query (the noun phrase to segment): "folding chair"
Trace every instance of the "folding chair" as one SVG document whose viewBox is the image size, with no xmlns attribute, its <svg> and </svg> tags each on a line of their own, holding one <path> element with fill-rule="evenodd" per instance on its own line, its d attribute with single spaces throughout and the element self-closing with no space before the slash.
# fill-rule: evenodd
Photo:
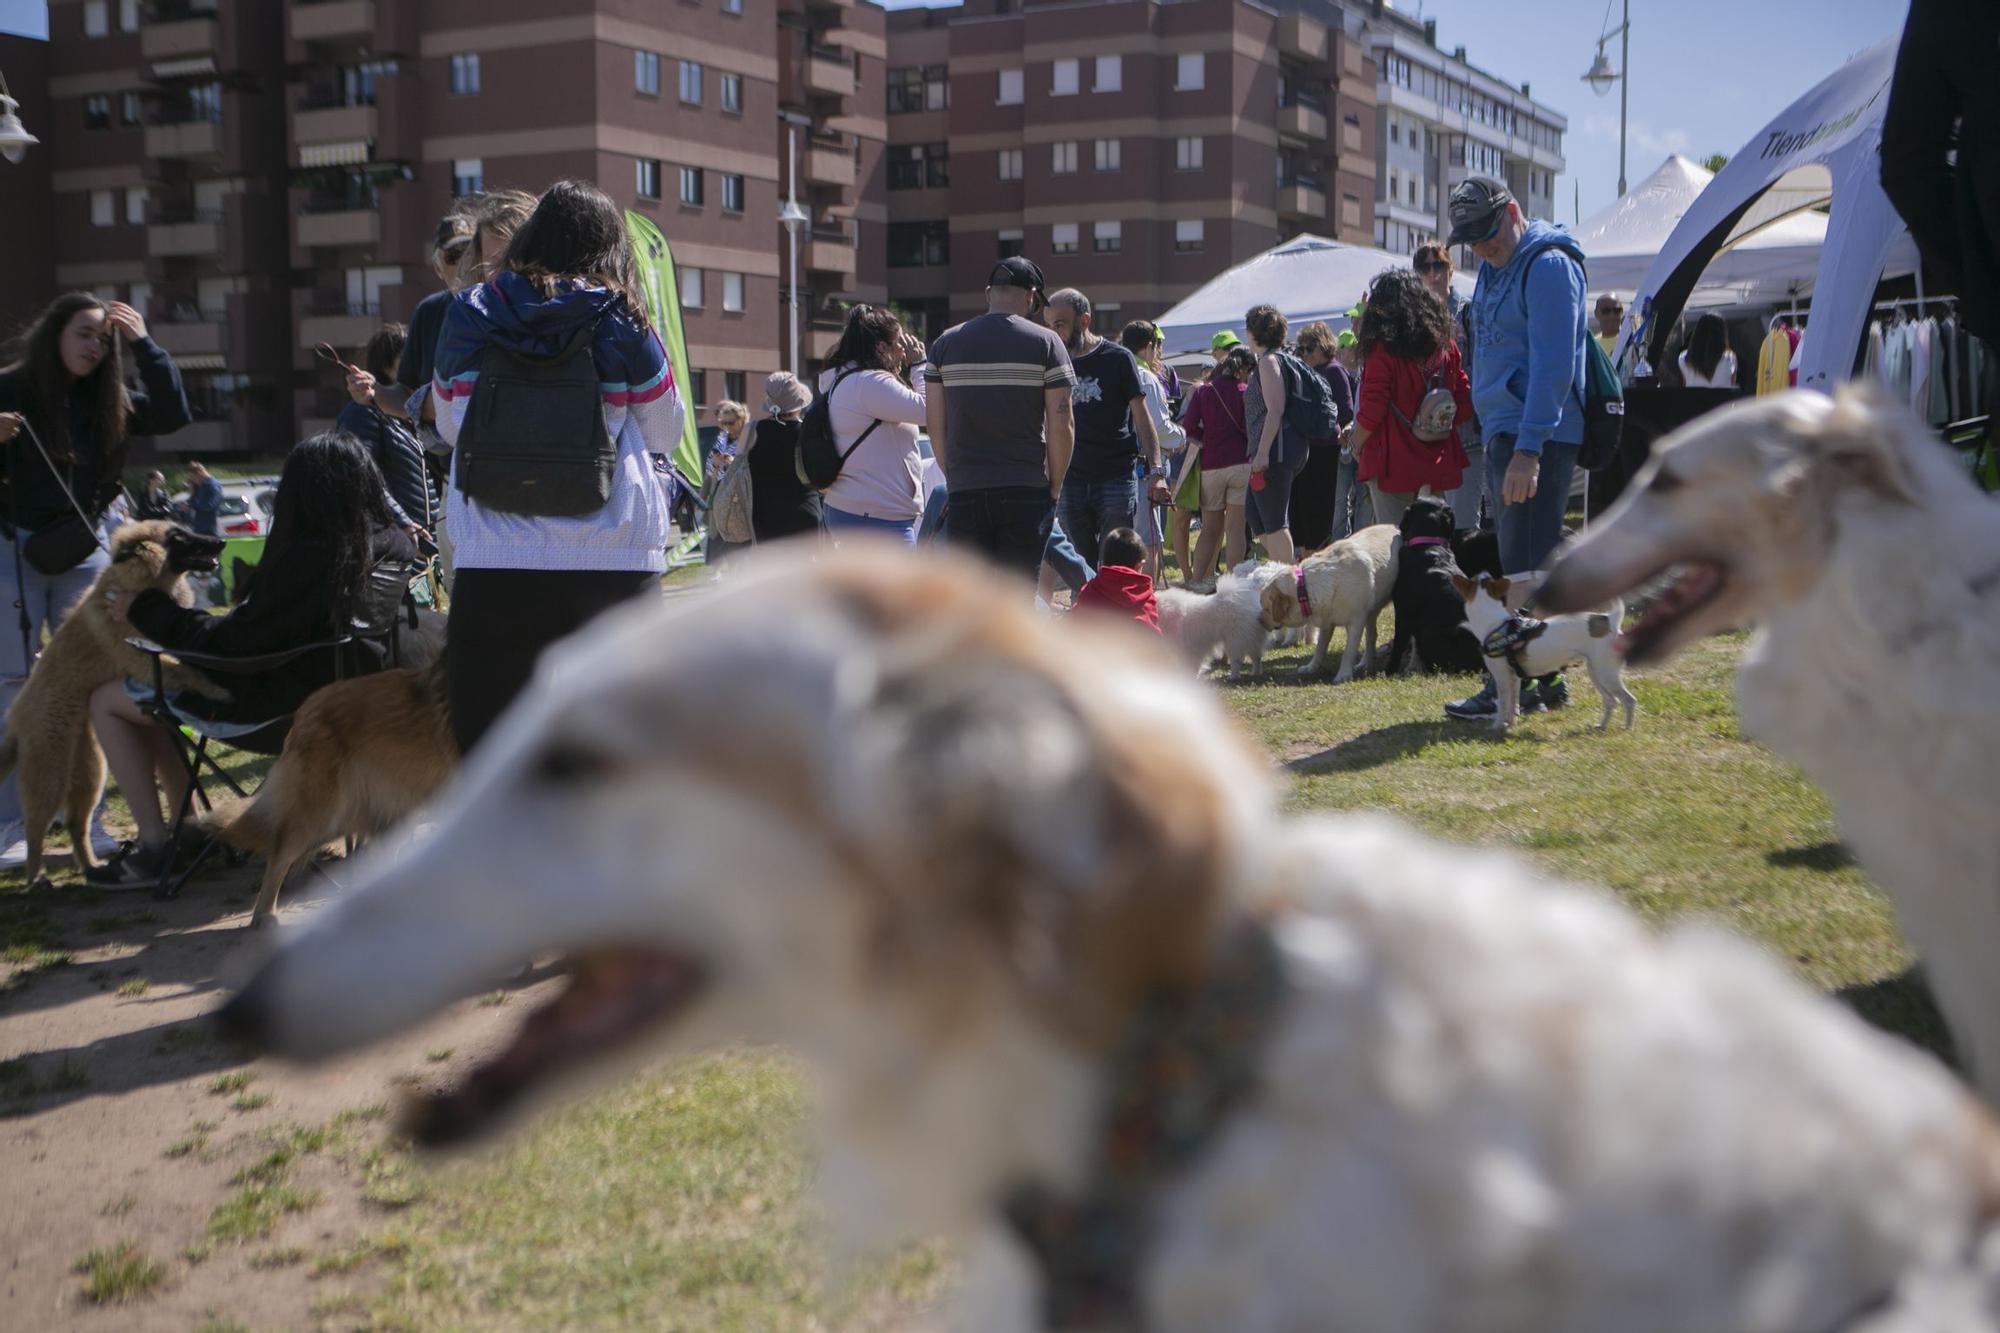
<svg viewBox="0 0 2000 1333">
<path fill-rule="evenodd" d="M 205 842 L 186 869 L 176 873 L 175 866 L 187 819 L 198 799 L 204 809 L 213 809 L 200 777 L 204 765 L 238 797 L 247 799 L 248 791 L 223 769 L 210 750 L 211 742 L 270 757 L 280 754 L 295 712 L 260 719 L 215 721 L 177 709 L 165 687 L 162 655 L 170 655 L 180 663 L 220 677 L 253 675 L 276 669 L 317 651 L 333 654 L 335 680 L 344 678 L 345 649 L 362 642 L 385 644 L 390 669 L 400 665 L 400 635 L 406 618 L 411 630 L 418 624 L 412 584 L 426 573 L 423 562 L 394 558 L 377 563 L 367 574 L 357 606 L 342 634 L 290 649 L 250 656 L 228 657 L 168 648 L 138 636 L 126 641 L 151 659 L 153 694 L 140 703 L 140 710 L 166 727 L 187 772 L 186 788 L 173 819 L 156 897 L 175 898 L 216 845 Z"/>
</svg>

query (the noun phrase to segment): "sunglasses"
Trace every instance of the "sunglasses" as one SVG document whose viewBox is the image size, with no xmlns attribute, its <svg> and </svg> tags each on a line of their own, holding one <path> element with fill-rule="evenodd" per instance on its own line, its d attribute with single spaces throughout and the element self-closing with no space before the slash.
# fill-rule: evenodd
<svg viewBox="0 0 2000 1333">
<path fill-rule="evenodd" d="M 1420 273 L 1447 272 L 1453 267 L 1448 263 L 1443 261 L 1424 261 L 1413 264 L 1414 270 Z"/>
<path fill-rule="evenodd" d="M 1619 314 L 1623 312 L 1624 307 L 1617 305 L 1601 305 L 1596 308 L 1596 313 L 1600 315 L 1613 314 Z"/>
</svg>

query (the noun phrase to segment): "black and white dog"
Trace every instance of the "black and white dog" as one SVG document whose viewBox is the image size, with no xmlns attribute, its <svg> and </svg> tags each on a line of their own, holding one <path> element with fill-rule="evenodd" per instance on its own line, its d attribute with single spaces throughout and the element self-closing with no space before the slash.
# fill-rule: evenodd
<svg viewBox="0 0 2000 1333">
<path fill-rule="evenodd" d="M 1395 629 L 1387 670 L 1392 674 L 1424 670 L 1474 674 L 1485 670 L 1478 642 L 1466 629 L 1465 602 L 1451 583 L 1451 575 L 1463 573 L 1454 555 L 1455 516 L 1449 504 L 1436 497 L 1420 496 L 1408 507 L 1401 521 L 1402 549 L 1392 597 Z"/>
</svg>

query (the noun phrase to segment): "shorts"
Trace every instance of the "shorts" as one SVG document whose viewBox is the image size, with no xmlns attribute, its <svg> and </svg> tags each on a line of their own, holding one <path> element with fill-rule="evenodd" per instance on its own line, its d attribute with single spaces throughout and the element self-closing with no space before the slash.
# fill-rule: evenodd
<svg viewBox="0 0 2000 1333">
<path fill-rule="evenodd" d="M 1294 482 L 1303 462 L 1303 457 L 1293 456 L 1285 458 L 1274 458 L 1264 473 L 1264 489 L 1248 491 L 1249 525 L 1252 533 L 1259 536 L 1289 529 L 1291 496 Z"/>
<path fill-rule="evenodd" d="M 1231 507 L 1243 508 L 1247 502 L 1251 472 L 1250 463 L 1245 463 L 1214 470 L 1204 468 L 1200 477 L 1201 505 L 1204 512 L 1216 512 Z"/>
</svg>

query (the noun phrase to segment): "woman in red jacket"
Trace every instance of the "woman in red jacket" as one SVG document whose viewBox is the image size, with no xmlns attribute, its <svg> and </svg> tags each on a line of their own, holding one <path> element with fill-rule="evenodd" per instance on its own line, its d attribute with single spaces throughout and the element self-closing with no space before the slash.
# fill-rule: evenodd
<svg viewBox="0 0 2000 1333">
<path fill-rule="evenodd" d="M 1357 479 L 1369 484 L 1376 522 L 1396 524 L 1417 493 L 1445 494 L 1458 486 L 1469 459 L 1458 439 L 1456 423 L 1471 420 L 1472 408 L 1468 384 L 1447 310 L 1415 272 L 1401 269 L 1385 272 L 1374 282 L 1357 333 L 1364 360 L 1352 447 L 1358 460 Z M 1426 413 L 1424 400 L 1436 389 L 1447 393 L 1455 410 L 1447 421 L 1435 405 Z"/>
</svg>

